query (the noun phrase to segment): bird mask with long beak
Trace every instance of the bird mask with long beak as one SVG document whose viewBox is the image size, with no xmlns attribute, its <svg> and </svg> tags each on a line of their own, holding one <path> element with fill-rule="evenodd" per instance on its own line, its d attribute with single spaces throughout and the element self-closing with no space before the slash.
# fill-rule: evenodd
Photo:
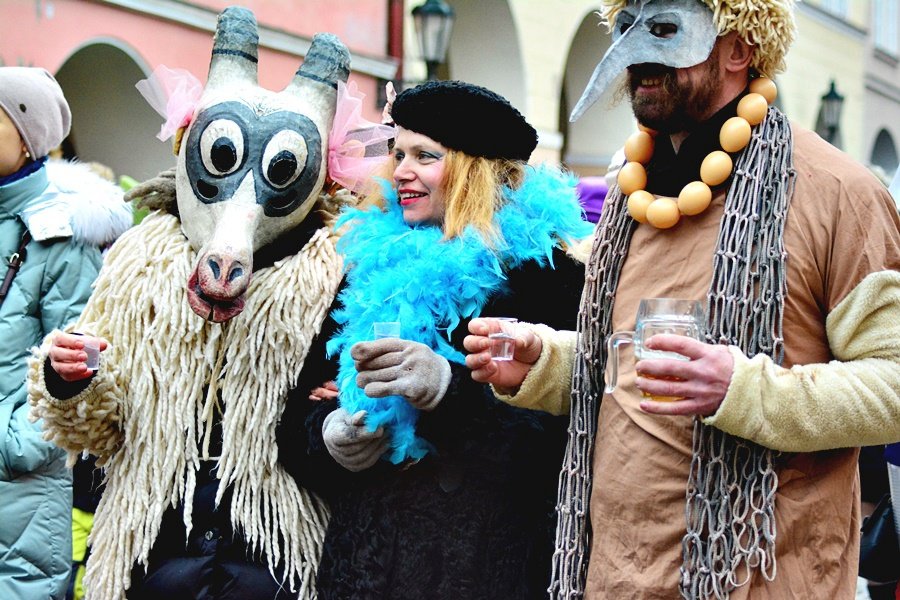
<svg viewBox="0 0 900 600">
<path fill-rule="evenodd" d="M 659 68 L 688 68 L 702 63 L 710 56 L 717 38 L 733 31 L 753 49 L 751 68 L 758 75 L 773 78 L 785 68 L 784 58 L 796 34 L 794 18 L 794 0 L 602 0 L 602 16 L 611 30 L 613 42 L 597 66 L 582 96 L 572 112 L 570 120 L 574 122 L 596 101 L 616 78 L 634 65 L 653 65 Z"/>
<path fill-rule="evenodd" d="M 612 44 L 595 69 L 585 91 L 573 110 L 569 120 L 573 122 L 597 101 L 610 84 L 630 67 L 640 64 L 655 64 L 673 68 L 688 68 L 703 62 L 709 57 L 718 36 L 711 9 L 697 0 L 632 0 L 618 13 L 612 27 Z"/>
</svg>

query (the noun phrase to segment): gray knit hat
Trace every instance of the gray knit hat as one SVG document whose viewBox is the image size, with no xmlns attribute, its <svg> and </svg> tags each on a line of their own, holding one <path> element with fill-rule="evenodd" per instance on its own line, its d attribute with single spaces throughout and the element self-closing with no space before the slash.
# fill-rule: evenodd
<svg viewBox="0 0 900 600">
<path fill-rule="evenodd" d="M 18 130 L 32 159 L 38 159 L 46 155 L 63 141 L 70 131 L 71 111 L 59 85 L 52 75 L 43 68 L 27 67 L 0 67 L 0 106 L 8 115 Z"/>
</svg>

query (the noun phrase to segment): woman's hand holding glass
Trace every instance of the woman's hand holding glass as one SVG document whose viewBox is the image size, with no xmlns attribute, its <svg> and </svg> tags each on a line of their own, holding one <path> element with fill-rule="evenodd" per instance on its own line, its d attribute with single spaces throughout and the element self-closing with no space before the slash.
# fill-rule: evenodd
<svg viewBox="0 0 900 600">
<path fill-rule="evenodd" d="M 391 337 L 358 343 L 350 349 L 357 371 L 356 383 L 371 399 L 389 396 L 403 396 L 415 408 L 426 411 L 434 410 L 446 394 L 452 375 L 449 362 L 425 345 L 417 342 Z"/>
<path fill-rule="evenodd" d="M 464 340 L 464 347 L 469 353 L 466 357 L 466 364 L 474 381 L 491 384 L 502 391 L 515 392 L 521 385 L 531 368 L 540 356 L 543 347 L 542 340 L 527 327 L 517 327 L 516 332 L 512 360 L 497 361 L 492 356 L 492 349 L 495 343 L 489 336 L 492 330 L 490 318 L 476 318 L 469 322 L 468 329 L 470 334 Z"/>
</svg>

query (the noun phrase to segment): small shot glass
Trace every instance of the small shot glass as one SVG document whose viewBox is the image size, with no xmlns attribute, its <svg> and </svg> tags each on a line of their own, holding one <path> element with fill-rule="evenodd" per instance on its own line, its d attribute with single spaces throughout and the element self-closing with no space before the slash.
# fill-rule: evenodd
<svg viewBox="0 0 900 600">
<path fill-rule="evenodd" d="M 390 322 L 377 322 L 373 323 L 374 335 L 375 339 L 392 338 L 400 338 L 400 329 L 401 323 L 398 321 L 392 321 Z"/>
<path fill-rule="evenodd" d="M 97 371 L 99 367 L 99 362 L 100 348 L 99 341 L 95 338 L 90 337 L 80 333 L 72 333 L 76 335 L 83 337 L 83 349 L 87 357 L 85 363 L 88 370 Z"/>
<path fill-rule="evenodd" d="M 84 339 L 84 351 L 88 357 L 85 362 L 88 369 L 93 371 L 97 371 L 99 367 L 100 345 L 94 338 Z"/>
<path fill-rule="evenodd" d="M 491 341 L 490 352 L 492 359 L 496 361 L 509 361 L 513 359 L 515 344 L 517 326 L 518 320 L 512 317 L 490 317 L 486 318 L 488 326 L 488 336 Z"/>
</svg>

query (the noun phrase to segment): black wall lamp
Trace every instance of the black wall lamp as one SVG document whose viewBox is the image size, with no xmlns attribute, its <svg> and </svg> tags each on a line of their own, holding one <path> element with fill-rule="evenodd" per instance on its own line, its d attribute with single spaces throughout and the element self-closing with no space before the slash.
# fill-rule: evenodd
<svg viewBox="0 0 900 600">
<path fill-rule="evenodd" d="M 821 124 L 823 128 L 824 138 L 830 143 L 837 145 L 840 126 L 840 121 L 845 97 L 836 91 L 836 82 L 832 79 L 830 83 L 830 88 L 827 93 L 821 97 Z"/>
<path fill-rule="evenodd" d="M 438 79 L 436 74 L 438 66 L 446 60 L 455 14 L 453 9 L 443 0 L 426 0 L 425 3 L 412 9 L 412 15 L 419 45 L 420 54 L 426 65 L 427 80 Z"/>
</svg>

